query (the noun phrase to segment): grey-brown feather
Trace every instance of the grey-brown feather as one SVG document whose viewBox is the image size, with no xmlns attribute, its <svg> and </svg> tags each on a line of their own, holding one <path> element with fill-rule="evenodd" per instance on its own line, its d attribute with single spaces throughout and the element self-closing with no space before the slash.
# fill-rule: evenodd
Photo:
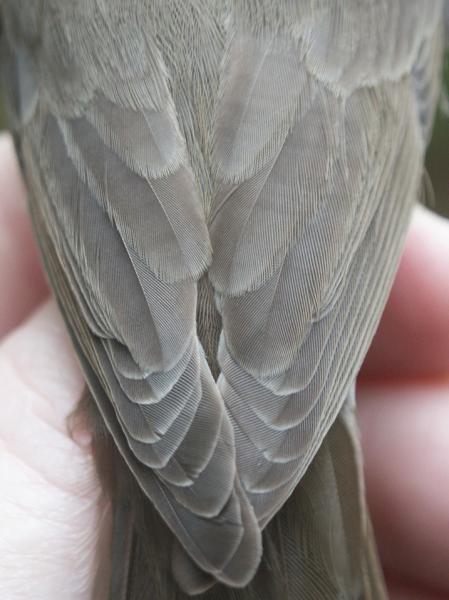
<svg viewBox="0 0 449 600">
<path fill-rule="evenodd" d="M 25 0 L 6 0 L 2 9 L 6 34 L 3 74 L 12 78 L 9 101 L 17 128 L 34 221 L 52 284 L 65 315 L 101 416 L 122 457 L 139 494 L 150 500 L 180 544 L 170 559 L 177 581 L 190 593 L 203 591 L 216 580 L 237 587 L 250 582 L 261 560 L 261 531 L 267 527 L 263 567 L 246 597 L 258 599 L 275 564 L 280 563 L 271 597 L 314 597 L 320 584 L 323 599 L 343 591 L 353 599 L 365 594 L 378 576 L 366 527 L 356 519 L 352 537 L 349 515 L 335 525 L 347 546 L 343 563 L 333 565 L 334 553 L 326 554 L 325 513 L 318 509 L 321 484 L 325 502 L 346 515 L 354 500 L 347 489 L 335 496 L 346 468 L 358 487 L 357 450 L 349 461 L 348 427 L 340 413 L 376 327 L 391 283 L 411 211 L 418 194 L 424 151 L 438 96 L 442 43 L 442 1 L 433 0 L 424 12 L 419 1 L 251 0 L 187 1 L 119 0 L 41 0 L 30 7 Z M 140 552 L 149 535 L 140 515 L 132 531 Z M 216 588 L 210 598 L 241 596 Z M 363 499 L 359 493 L 354 510 L 364 513 Z M 371 597 L 383 596 L 382 585 Z M 333 457 L 330 448 L 344 446 Z"/>
</svg>

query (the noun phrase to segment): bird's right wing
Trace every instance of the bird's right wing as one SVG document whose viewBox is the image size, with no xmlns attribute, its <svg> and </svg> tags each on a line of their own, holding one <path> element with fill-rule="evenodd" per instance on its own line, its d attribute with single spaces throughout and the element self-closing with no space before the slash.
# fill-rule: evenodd
<svg viewBox="0 0 449 600">
<path fill-rule="evenodd" d="M 424 14 L 420 2 L 305 2 L 298 3 L 236 2 L 229 28 L 228 45 L 217 112 L 214 152 L 217 188 L 210 229 L 214 256 L 210 272 L 224 326 L 218 357 L 222 372 L 218 384 L 234 424 L 239 474 L 261 525 L 265 526 L 284 503 L 305 472 L 336 417 L 354 381 L 375 330 L 393 278 L 411 212 L 417 198 L 423 165 L 424 140 L 413 68 L 432 36 L 440 36 L 441 2 L 430 3 Z M 435 52 L 437 63 L 430 77 L 433 84 L 440 63 Z"/>
</svg>

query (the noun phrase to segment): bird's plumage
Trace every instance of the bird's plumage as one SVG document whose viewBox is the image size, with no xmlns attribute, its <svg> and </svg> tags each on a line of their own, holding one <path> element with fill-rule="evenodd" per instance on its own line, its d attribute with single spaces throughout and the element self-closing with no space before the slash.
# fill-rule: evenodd
<svg viewBox="0 0 449 600">
<path fill-rule="evenodd" d="M 291 496 L 307 503 L 307 469 L 326 480 L 328 495 L 339 488 L 325 473 L 334 457 L 329 450 L 340 426 L 334 424 L 350 391 L 377 324 L 394 274 L 411 211 L 418 194 L 425 146 L 435 111 L 442 49 L 442 1 L 414 1 L 248 0 L 186 1 L 56 0 L 7 0 L 3 3 L 4 67 L 37 232 L 52 285 L 65 315 L 101 417 L 141 491 L 157 510 L 180 544 L 173 555 L 173 570 L 186 591 L 204 591 L 216 580 L 231 586 L 245 586 L 254 576 L 262 555 L 262 532 Z M 368 539 L 362 514 L 345 566 L 361 560 Z M 361 598 L 373 567 L 366 567 L 365 582 L 353 573 L 341 578 L 355 582 L 347 597 Z M 298 573 L 291 599 L 305 582 Z M 355 501 L 346 494 L 339 507 Z M 332 565 L 334 575 L 347 567 Z"/>
</svg>

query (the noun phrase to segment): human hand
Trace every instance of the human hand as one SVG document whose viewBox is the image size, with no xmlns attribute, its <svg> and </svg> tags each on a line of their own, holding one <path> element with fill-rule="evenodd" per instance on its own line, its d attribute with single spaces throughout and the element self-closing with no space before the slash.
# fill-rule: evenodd
<svg viewBox="0 0 449 600">
<path fill-rule="evenodd" d="M 368 498 L 382 562 L 388 576 L 392 600 L 448 600 L 449 596 L 449 221 L 436 216 L 422 208 L 418 208 L 410 230 L 405 250 L 391 295 L 359 380 L 358 403 L 366 470 Z"/>
<path fill-rule="evenodd" d="M 67 428 L 67 418 L 76 406 L 84 387 L 83 379 L 54 301 L 49 299 L 25 204 L 25 196 L 9 136 L 2 135 L 0 140 L 0 424 L 0 597 L 4 600 L 93 600 L 100 600 L 104 595 L 104 589 L 94 587 L 96 580 L 104 585 L 108 577 L 94 576 L 105 560 L 110 533 L 110 513 L 108 504 L 100 490 L 89 448 L 89 433 L 78 429 L 72 439 Z"/>
<path fill-rule="evenodd" d="M 62 598 L 66 600 L 100 600 L 105 590 L 93 588 L 98 566 L 106 564 L 111 523 L 109 506 L 100 489 L 89 450 L 89 431 L 76 430 L 72 439 L 66 425 L 67 416 L 74 410 L 82 392 L 84 382 L 54 302 L 49 299 L 31 233 L 18 172 L 9 137 L 3 136 L 0 140 L 0 373 L 1 380 L 0 432 L 0 598 L 19 600 L 31 597 L 35 600 Z M 393 600 L 441 600 L 449 598 L 449 347 L 449 224 L 418 210 L 397 282 L 380 330 L 363 372 L 372 379 L 359 387 L 362 399 L 360 413 L 366 456 L 368 490 L 385 567 L 397 578 L 391 584 Z M 410 579 L 422 586 L 440 588 L 439 595 L 410 586 Z M 419 341 L 410 341 L 411 334 L 419 331 Z M 97 581 L 107 582 L 100 572 Z M 398 575 L 407 583 L 398 585 Z"/>
</svg>

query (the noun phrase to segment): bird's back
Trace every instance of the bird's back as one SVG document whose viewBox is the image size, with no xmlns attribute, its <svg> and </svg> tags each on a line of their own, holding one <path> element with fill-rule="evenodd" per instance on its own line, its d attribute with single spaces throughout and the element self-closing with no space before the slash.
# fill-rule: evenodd
<svg viewBox="0 0 449 600">
<path fill-rule="evenodd" d="M 315 569 L 323 581 L 323 597 L 335 597 L 348 584 L 351 598 L 361 597 L 376 569 L 366 525 L 351 407 L 354 381 L 377 324 L 394 274 L 411 210 L 418 195 L 425 145 L 436 105 L 442 49 L 442 2 L 397 1 L 271 0 L 131 0 L 43 0 L 30 6 L 25 0 L 5 0 L 3 9 L 6 34 L 3 73 L 9 78 L 10 103 L 31 198 L 31 210 L 49 275 L 81 360 L 100 416 L 123 461 L 120 478 L 129 478 L 143 498 L 136 513 L 150 501 L 177 541 L 172 568 L 181 586 L 188 592 L 204 591 L 216 581 L 240 588 L 253 579 L 262 555 L 262 532 L 296 490 L 296 494 L 265 540 L 265 555 L 273 557 L 264 575 L 292 549 L 287 528 L 299 535 L 300 550 L 290 562 L 289 569 Z M 332 504 L 327 517 L 338 532 L 330 543 L 329 524 L 318 509 L 321 494 Z M 348 558 L 334 564 L 330 549 L 339 538 Z M 288 593 L 295 599 L 310 578 L 296 582 Z M 131 530 L 137 538 L 146 530 L 137 516 Z M 346 509 L 356 497 L 359 503 L 353 522 Z M 131 493 L 118 484 L 117 506 Z M 345 487 L 345 473 L 352 473 L 355 482 Z M 302 507 L 309 520 L 294 517 Z"/>
</svg>

